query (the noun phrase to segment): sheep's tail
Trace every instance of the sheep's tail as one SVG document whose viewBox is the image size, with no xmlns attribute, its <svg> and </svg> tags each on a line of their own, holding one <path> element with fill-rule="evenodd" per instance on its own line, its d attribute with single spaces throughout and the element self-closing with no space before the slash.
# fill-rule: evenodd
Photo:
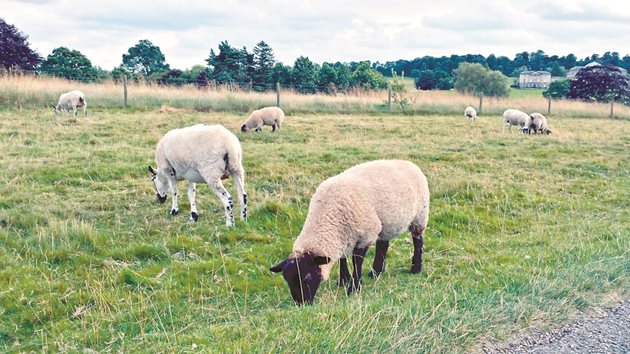
<svg viewBox="0 0 630 354">
<path fill-rule="evenodd" d="M 247 194 L 245 190 L 245 173 L 242 164 L 242 151 L 238 142 L 236 145 L 228 145 L 226 157 L 226 167 L 233 179 L 237 192 L 241 209 L 241 219 L 246 221 L 247 215 Z"/>
</svg>

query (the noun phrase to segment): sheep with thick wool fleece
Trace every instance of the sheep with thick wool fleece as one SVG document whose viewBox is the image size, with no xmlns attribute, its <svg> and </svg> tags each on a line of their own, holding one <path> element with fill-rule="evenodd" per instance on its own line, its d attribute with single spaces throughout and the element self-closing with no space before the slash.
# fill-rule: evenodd
<svg viewBox="0 0 630 354">
<path fill-rule="evenodd" d="M 531 120 L 530 116 L 526 113 L 516 109 L 508 109 L 504 111 L 502 124 L 501 133 L 503 133 L 505 125 L 507 124 L 509 125 L 510 133 L 512 132 L 512 125 L 517 125 L 520 132 L 524 128 L 529 126 Z"/>
<path fill-rule="evenodd" d="M 233 209 L 234 205 L 232 197 L 222 184 L 221 180 L 232 176 L 241 206 L 241 219 L 245 220 L 247 216 L 247 195 L 245 189 L 244 177 L 245 173 L 242 164 L 242 151 L 240 143 L 237 137 L 221 125 L 208 125 L 199 124 L 169 131 L 158 142 L 155 153 L 155 159 L 157 163 L 157 171 L 149 166 L 156 189 L 158 202 L 164 203 L 169 189 L 173 197 L 170 215 L 178 215 L 177 192 L 177 181 L 184 179 L 189 181 L 188 195 L 191 207 L 190 221 L 197 221 L 198 215 L 195 200 L 196 184 L 205 182 L 220 199 L 225 209 L 226 223 L 229 227 L 234 225 Z"/>
<path fill-rule="evenodd" d="M 548 129 L 546 117 L 539 113 L 532 113 L 530 116 L 530 121 L 529 126 L 523 130 L 530 134 L 533 132 L 535 134 L 539 132 L 542 134 L 551 134 L 551 131 Z"/>
<path fill-rule="evenodd" d="M 430 196 L 427 180 L 420 168 L 411 162 L 402 160 L 377 160 L 354 166 L 320 184 L 310 202 L 309 209 L 302 231 L 294 243 L 293 250 L 287 258 L 269 269 L 274 272 L 282 272 L 288 284 L 293 300 L 299 304 L 312 302 L 321 281 L 328 279 L 333 262 L 340 260 L 340 272 L 339 286 L 349 282 L 348 294 L 359 289 L 361 282 L 361 270 L 363 259 L 370 245 L 376 242 L 376 253 L 371 276 L 377 276 L 384 271 L 386 254 L 390 240 L 409 230 L 414 244 L 411 273 L 421 272 L 423 237 L 428 221 Z M 353 276 L 348 271 L 346 257 L 351 253 L 353 261 Z"/>
<path fill-rule="evenodd" d="M 473 122 L 477 119 L 477 115 L 476 111 L 473 107 L 469 106 L 465 109 L 464 114 L 464 116 L 468 118 L 471 122 Z"/>
<path fill-rule="evenodd" d="M 252 129 L 258 132 L 262 129 L 262 126 L 267 125 L 272 126 L 272 132 L 280 128 L 283 122 L 285 116 L 283 110 L 278 107 L 265 107 L 252 112 L 246 121 L 241 127 L 241 132 L 246 132 Z"/>
<path fill-rule="evenodd" d="M 84 112 L 84 116 L 87 116 L 87 104 L 85 99 L 85 95 L 79 90 L 76 90 L 61 94 L 59 98 L 58 103 L 54 108 L 54 114 L 60 114 L 62 110 L 65 112 L 66 116 L 70 110 L 74 110 L 74 116 L 77 117 L 78 109 L 82 107 Z"/>
</svg>

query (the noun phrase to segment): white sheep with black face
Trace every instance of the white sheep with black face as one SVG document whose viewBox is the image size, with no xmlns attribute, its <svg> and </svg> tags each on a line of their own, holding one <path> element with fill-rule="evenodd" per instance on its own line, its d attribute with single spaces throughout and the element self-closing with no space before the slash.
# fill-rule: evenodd
<svg viewBox="0 0 630 354">
<path fill-rule="evenodd" d="M 547 125 L 547 121 L 545 116 L 539 113 L 532 113 L 530 116 L 530 121 L 529 126 L 523 129 L 523 132 L 530 134 L 533 132 L 535 134 L 539 133 L 547 135 L 551 133 Z"/>
<path fill-rule="evenodd" d="M 74 110 L 74 116 L 76 117 L 78 109 L 82 107 L 84 112 L 84 116 L 87 116 L 87 104 L 85 99 L 85 95 L 79 90 L 75 90 L 60 95 L 57 106 L 53 106 L 55 114 L 61 114 L 62 110 L 67 115 L 70 110 Z"/>
<path fill-rule="evenodd" d="M 245 191 L 244 176 L 244 170 L 242 164 L 242 151 L 240 143 L 237 137 L 221 125 L 208 125 L 198 124 L 187 128 L 174 129 L 166 133 L 159 141 L 155 153 L 155 159 L 157 163 L 157 170 L 149 167 L 156 190 L 158 202 L 164 203 L 168 192 L 172 193 L 172 202 L 171 215 L 177 215 L 179 211 L 177 201 L 177 181 L 184 179 L 189 180 L 188 196 L 190 201 L 191 211 L 190 221 L 198 221 L 198 215 L 195 201 L 196 183 L 206 183 L 220 199 L 224 206 L 227 226 L 234 226 L 233 210 L 234 204 L 231 196 L 220 181 L 232 175 L 241 206 L 241 219 L 245 220 L 247 216 L 247 195 Z"/>
<path fill-rule="evenodd" d="M 472 122 L 473 122 L 477 119 L 477 115 L 476 111 L 473 107 L 469 106 L 465 109 L 464 114 L 464 116 L 470 120 Z"/>
<path fill-rule="evenodd" d="M 422 260 L 423 235 L 428 223 L 430 195 L 427 180 L 419 167 L 409 161 L 399 160 L 377 160 L 357 165 L 321 183 L 312 198 L 304 225 L 289 257 L 269 269 L 274 272 L 281 272 L 288 284 L 293 299 L 297 304 L 311 303 L 322 280 L 326 280 L 335 261 L 340 260 L 340 286 L 350 282 L 348 294 L 360 289 L 363 258 L 371 244 L 376 243 L 376 254 L 371 275 L 377 276 L 384 271 L 386 255 L 390 240 L 409 230 L 414 244 L 411 273 L 421 272 Z M 351 254 L 353 261 L 353 275 L 348 271 L 346 257 Z"/>
<path fill-rule="evenodd" d="M 279 130 L 284 120 L 285 115 L 282 109 L 278 107 L 266 107 L 258 110 L 253 111 L 248 118 L 244 124 L 240 128 L 242 132 L 246 132 L 253 129 L 257 132 L 261 130 L 263 125 L 267 125 L 272 126 L 272 132 Z"/>
<path fill-rule="evenodd" d="M 508 109 L 503 113 L 503 117 L 501 133 L 503 133 L 505 125 L 507 124 L 509 125 L 510 133 L 512 133 L 512 125 L 516 125 L 519 127 L 519 131 L 521 131 L 525 128 L 528 127 L 531 121 L 530 116 L 526 113 L 516 109 Z"/>
</svg>

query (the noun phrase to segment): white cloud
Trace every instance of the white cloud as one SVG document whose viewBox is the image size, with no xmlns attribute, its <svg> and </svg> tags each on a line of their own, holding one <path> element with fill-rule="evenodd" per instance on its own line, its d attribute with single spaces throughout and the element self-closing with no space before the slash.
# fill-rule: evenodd
<svg viewBox="0 0 630 354">
<path fill-rule="evenodd" d="M 383 61 L 414 58 L 426 55 L 439 56 L 457 54 L 505 55 L 511 58 L 518 52 L 542 49 L 548 54 L 564 55 L 572 53 L 579 57 L 615 50 L 622 55 L 630 54 L 630 4 L 609 0 L 594 1 L 572 0 L 517 0 L 501 1 L 479 0 L 474 2 L 453 0 L 431 1 L 390 0 L 385 2 L 373 0 L 351 1 L 270 0 L 266 1 L 243 0 L 205 1 L 142 0 L 136 1 L 102 0 L 80 3 L 70 0 L 2 0 L 2 18 L 28 35 L 32 47 L 45 57 L 56 47 L 64 46 L 81 51 L 95 64 L 109 70 L 121 63 L 122 54 L 141 39 L 147 39 L 160 47 L 171 67 L 184 69 L 204 62 L 212 48 L 216 49 L 222 40 L 227 40 L 232 46 L 252 48 L 261 40 L 267 41 L 273 49 L 277 59 L 290 66 L 302 54 L 319 63 L 326 61 Z"/>
</svg>

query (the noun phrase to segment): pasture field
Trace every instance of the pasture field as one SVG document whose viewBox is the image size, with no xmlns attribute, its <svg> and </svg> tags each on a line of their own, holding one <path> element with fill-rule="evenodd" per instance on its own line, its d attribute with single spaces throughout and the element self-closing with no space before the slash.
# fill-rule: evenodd
<svg viewBox="0 0 630 354">
<path fill-rule="evenodd" d="M 180 216 L 169 217 L 170 200 L 159 206 L 147 171 L 158 139 L 169 129 L 199 123 L 219 123 L 236 133 L 246 114 L 203 112 L 192 109 L 151 109 L 127 112 L 95 106 L 88 117 L 54 116 L 49 108 L 0 109 L 0 352 L 463 352 L 490 338 L 504 339 L 529 326 L 549 326 L 570 320 L 577 311 L 596 304 L 611 304 L 628 296 L 630 288 L 630 121 L 595 118 L 549 117 L 551 136 L 500 135 L 500 115 L 483 115 L 472 125 L 460 113 L 424 115 L 289 113 L 281 132 L 237 133 L 242 142 L 250 213 L 248 222 L 237 221 L 236 228 L 225 228 L 222 205 L 206 186 L 198 186 L 199 223 L 189 224 L 185 182 L 180 184 Z M 362 292 L 349 297 L 335 285 L 337 265 L 329 282 L 323 283 L 312 306 L 294 307 L 283 278 L 267 269 L 288 255 L 305 219 L 310 198 L 319 182 L 357 163 L 380 158 L 408 159 L 418 164 L 428 177 L 432 198 L 422 274 L 409 274 L 412 245 L 408 232 L 391 244 L 386 272 L 377 281 L 365 277 Z M 369 250 L 366 265 L 371 265 L 375 250 Z M 234 185 L 228 179 L 226 186 L 234 196 Z"/>
</svg>

